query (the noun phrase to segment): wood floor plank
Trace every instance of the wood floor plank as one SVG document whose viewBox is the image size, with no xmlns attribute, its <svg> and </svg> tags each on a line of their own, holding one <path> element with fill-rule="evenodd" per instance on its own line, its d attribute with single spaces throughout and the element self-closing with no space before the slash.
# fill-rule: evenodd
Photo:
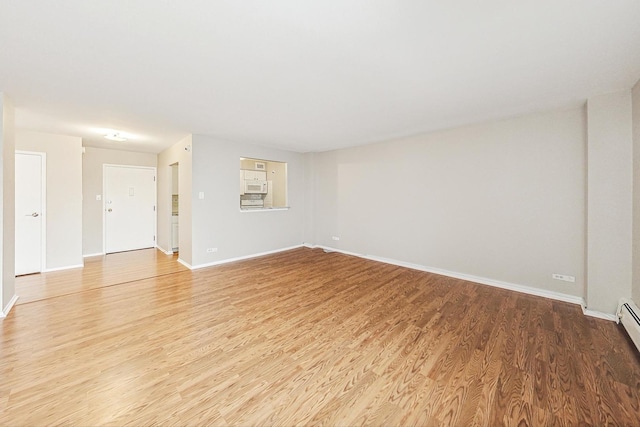
<svg viewBox="0 0 640 427">
<path fill-rule="evenodd" d="M 621 425 L 640 425 L 640 358 L 624 331 L 612 322 L 585 317 L 578 306 L 340 254 L 302 248 L 250 260 L 190 271 L 159 251 L 147 250 L 86 259 L 85 268 L 19 277 L 16 286 L 21 299 L 0 327 L 0 425 L 25 426 L 52 425 L 447 425 Z"/>
</svg>

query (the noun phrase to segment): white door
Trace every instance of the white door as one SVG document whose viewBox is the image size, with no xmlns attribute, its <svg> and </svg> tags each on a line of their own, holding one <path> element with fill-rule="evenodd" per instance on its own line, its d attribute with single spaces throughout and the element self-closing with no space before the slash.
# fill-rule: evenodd
<svg viewBox="0 0 640 427">
<path fill-rule="evenodd" d="M 41 272 L 43 268 L 43 223 L 44 219 L 43 198 L 43 170 L 45 158 L 43 153 L 16 153 L 15 158 L 15 275 L 21 275 Z"/>
<path fill-rule="evenodd" d="M 156 198 L 155 168 L 116 166 L 104 165 L 104 216 L 105 252 L 109 253 L 155 247 L 156 216 L 155 208 Z"/>
</svg>

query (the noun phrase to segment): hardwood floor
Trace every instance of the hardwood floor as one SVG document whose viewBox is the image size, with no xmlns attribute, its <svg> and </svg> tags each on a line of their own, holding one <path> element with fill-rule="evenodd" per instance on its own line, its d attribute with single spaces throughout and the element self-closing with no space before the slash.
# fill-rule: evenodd
<svg viewBox="0 0 640 427">
<path fill-rule="evenodd" d="M 0 425 L 317 425 L 387 425 L 454 426 L 547 425 L 640 425 L 640 358 L 621 327 L 613 323 L 584 316 L 577 306 L 339 254 L 303 248 L 264 257 L 189 272 L 160 252 L 108 256 L 87 267 L 96 273 L 60 272 L 18 279 L 18 293 L 30 288 L 31 300 L 22 300 L 2 323 L 0 346 Z M 48 286 L 38 297 L 35 279 Z M 147 255 L 149 266 L 137 265 Z"/>
<path fill-rule="evenodd" d="M 104 256 L 87 257 L 84 261 L 85 267 L 67 270 L 50 272 L 45 274 L 36 274 L 21 276 L 16 279 L 16 284 L 19 289 L 17 293 L 20 297 L 17 304 L 24 304 L 30 302 L 92 289 L 120 284 L 182 271 L 188 271 L 188 269 L 177 262 L 177 256 L 168 256 L 156 249 L 143 250 L 115 253 Z"/>
</svg>

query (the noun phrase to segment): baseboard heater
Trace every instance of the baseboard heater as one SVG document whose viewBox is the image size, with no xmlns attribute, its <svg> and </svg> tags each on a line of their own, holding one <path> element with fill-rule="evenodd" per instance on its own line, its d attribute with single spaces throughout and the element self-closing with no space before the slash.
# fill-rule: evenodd
<svg viewBox="0 0 640 427">
<path fill-rule="evenodd" d="M 624 327 L 638 350 L 640 351 L 640 309 L 631 299 L 621 298 L 619 302 L 617 313 L 617 317 Z"/>
</svg>

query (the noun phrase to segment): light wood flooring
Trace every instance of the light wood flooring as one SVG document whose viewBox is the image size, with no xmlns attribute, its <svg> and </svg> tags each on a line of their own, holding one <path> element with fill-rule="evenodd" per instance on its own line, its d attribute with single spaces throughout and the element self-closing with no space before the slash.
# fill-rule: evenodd
<svg viewBox="0 0 640 427">
<path fill-rule="evenodd" d="M 105 256 L 88 257 L 84 259 L 85 268 L 77 268 L 61 271 L 56 271 L 43 274 L 35 274 L 17 277 L 17 293 L 20 297 L 17 304 L 23 304 L 35 301 L 84 291 L 92 289 L 116 285 L 189 270 L 177 261 L 177 256 L 168 256 L 156 249 L 142 250 L 116 253 Z"/>
<path fill-rule="evenodd" d="M 578 306 L 338 254 L 303 248 L 264 257 L 195 271 L 184 270 L 173 258 L 154 250 L 112 255 L 88 260 L 86 269 L 18 278 L 16 291 L 22 298 L 0 325 L 0 425 L 15 426 L 57 425 L 368 425 L 465 426 L 640 425 L 640 358 L 620 325 L 584 316 Z"/>
</svg>

